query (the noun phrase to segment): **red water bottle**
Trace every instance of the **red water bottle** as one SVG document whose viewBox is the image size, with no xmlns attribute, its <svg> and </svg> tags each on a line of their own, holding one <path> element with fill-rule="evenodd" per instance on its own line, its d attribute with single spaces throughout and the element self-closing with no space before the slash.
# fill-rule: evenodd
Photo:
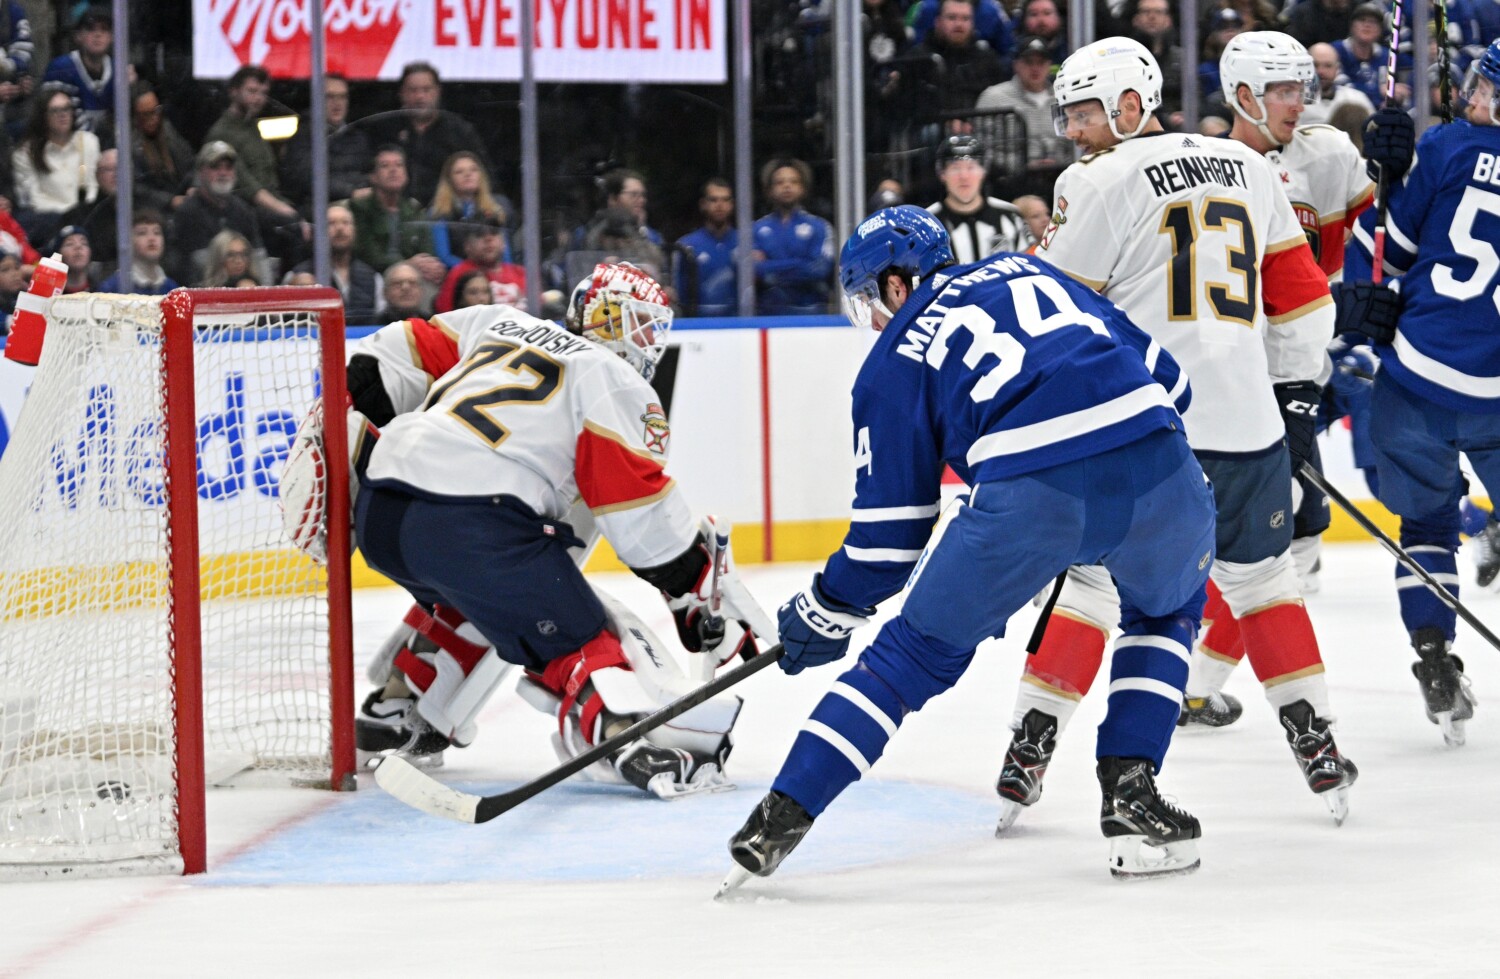
<svg viewBox="0 0 1500 979">
<path fill-rule="evenodd" d="M 4 352 L 7 359 L 34 366 L 39 361 L 46 324 L 46 317 L 54 298 L 62 292 L 68 278 L 68 267 L 63 263 L 59 254 L 54 253 L 51 257 L 42 258 L 37 264 L 29 288 L 17 297 L 16 306 Z"/>
</svg>

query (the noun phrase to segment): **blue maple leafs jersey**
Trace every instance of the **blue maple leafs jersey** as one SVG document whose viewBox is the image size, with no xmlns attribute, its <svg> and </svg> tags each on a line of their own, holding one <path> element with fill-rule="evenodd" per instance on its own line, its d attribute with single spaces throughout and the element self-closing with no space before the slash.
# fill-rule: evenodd
<svg viewBox="0 0 1500 979">
<path fill-rule="evenodd" d="M 828 596 L 858 606 L 873 606 L 898 591 L 922 552 L 939 509 L 940 481 L 945 462 L 970 484 L 1005 479 L 1067 463 L 1134 442 L 1159 429 L 1178 428 L 1192 393 L 1174 359 L 1111 303 L 1034 256 L 1001 253 L 978 263 L 944 270 L 919 286 L 884 330 L 860 370 L 853 391 L 856 486 L 851 528 L 841 549 L 829 559 L 821 584 Z"/>
<path fill-rule="evenodd" d="M 1404 303 L 1394 344 L 1378 347 L 1383 367 L 1402 386 L 1439 405 L 1465 412 L 1500 413 L 1500 288 L 1496 282 L 1500 264 L 1500 127 L 1475 126 L 1462 121 L 1429 129 L 1418 142 L 1416 158 L 1402 185 L 1392 188 L 1385 253 L 1385 271 L 1400 275 Z M 1374 209 L 1364 213 L 1355 231 L 1355 242 L 1366 257 L 1373 253 Z"/>
</svg>

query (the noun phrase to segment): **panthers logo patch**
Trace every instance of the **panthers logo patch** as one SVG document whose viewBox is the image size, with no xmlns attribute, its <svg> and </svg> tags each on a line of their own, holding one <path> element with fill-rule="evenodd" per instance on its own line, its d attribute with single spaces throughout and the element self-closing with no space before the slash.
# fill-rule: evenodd
<svg viewBox="0 0 1500 979">
<path fill-rule="evenodd" d="M 1321 226 L 1318 211 L 1309 205 L 1297 202 L 1293 202 L 1292 206 L 1316 261 L 1321 262 Z"/>
<path fill-rule="evenodd" d="M 659 404 L 653 403 L 647 405 L 647 411 L 640 418 L 644 425 L 643 440 L 647 449 L 656 454 L 665 455 L 670 436 L 670 430 L 664 410 Z"/>
</svg>

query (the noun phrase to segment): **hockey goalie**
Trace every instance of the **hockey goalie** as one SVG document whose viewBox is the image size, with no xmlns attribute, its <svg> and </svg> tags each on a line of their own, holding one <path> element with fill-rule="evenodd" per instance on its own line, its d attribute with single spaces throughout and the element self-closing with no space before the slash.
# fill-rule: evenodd
<svg viewBox="0 0 1500 979">
<path fill-rule="evenodd" d="M 517 688 L 527 702 L 557 718 L 552 740 L 560 760 L 568 760 L 711 678 L 719 664 L 756 654 L 755 635 L 774 636 L 769 619 L 739 582 L 730 559 L 728 527 L 713 518 L 696 519 L 664 467 L 670 433 L 665 412 L 649 383 L 673 318 L 662 288 L 640 269 L 623 264 L 600 264 L 572 293 L 564 328 L 503 305 L 471 307 L 428 320 L 410 319 L 388 325 L 363 341 L 348 363 L 354 536 L 368 563 L 410 592 L 416 602 L 370 666 L 371 691 L 356 718 L 356 739 L 362 763 L 396 751 L 427 768 L 441 764 L 444 750 L 473 742 L 481 708 L 515 666 L 525 671 Z M 741 700 L 720 695 L 588 769 L 594 778 L 629 783 L 665 799 L 731 787 L 723 772 Z M 636 574 L 662 591 L 690 661 L 686 673 L 636 614 L 590 585 L 579 570 L 601 534 Z M 303 425 L 281 483 L 288 534 L 316 558 L 321 548 L 321 422 L 316 416 Z"/>
</svg>

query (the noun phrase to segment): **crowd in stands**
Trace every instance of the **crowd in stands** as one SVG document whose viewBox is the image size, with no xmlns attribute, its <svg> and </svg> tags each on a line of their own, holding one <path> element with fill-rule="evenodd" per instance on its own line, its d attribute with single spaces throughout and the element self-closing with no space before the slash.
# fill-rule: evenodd
<svg viewBox="0 0 1500 979">
<path fill-rule="evenodd" d="M 211 125 L 178 127 L 156 87 L 112 63 L 113 24 L 107 9 L 70 6 L 63 52 L 38 65 L 23 5 L 0 0 L 0 304 L 7 313 L 41 254 L 59 253 L 69 269 L 67 291 L 100 289 L 159 294 L 177 286 L 312 284 L 312 142 L 305 113 L 291 138 L 268 141 L 260 124 L 268 114 L 297 113 L 270 98 L 276 80 L 260 65 L 243 66 L 222 86 L 227 103 Z M 997 206 L 1033 239 L 1045 227 L 1056 176 L 1075 159 L 1075 147 L 1052 131 L 1052 76 L 1069 51 L 1066 3 L 1061 0 L 863 0 L 867 166 L 874 207 L 910 201 L 957 215 L 965 208 L 938 163 L 977 160 L 984 185 L 971 199 L 989 223 Z M 475 119 L 447 109 L 439 70 L 420 60 L 404 65 L 394 91 L 400 108 L 353 118 L 350 101 L 359 86 L 335 74 L 325 77 L 332 282 L 345 296 L 348 322 L 369 323 L 489 302 L 527 303 L 521 214 L 504 187 Z M 1162 120 L 1171 129 L 1184 125 L 1182 67 L 1197 65 L 1197 119 L 1205 135 L 1227 130 L 1230 114 L 1218 85 L 1217 58 L 1227 40 L 1244 30 L 1284 29 L 1309 47 L 1318 75 L 1319 99 L 1303 117 L 1358 133 L 1383 94 L 1387 6 L 1331 0 L 1203 0 L 1198 51 L 1182 51 L 1177 0 L 1095 0 L 1095 35 L 1129 34 L 1153 50 L 1166 76 Z M 734 190 L 723 175 L 650 173 L 617 165 L 597 175 L 597 210 L 543 228 L 542 291 L 550 311 L 601 257 L 631 260 L 669 282 L 687 315 L 733 315 L 738 309 Z M 828 173 L 793 155 L 766 153 L 760 161 L 753 243 L 758 313 L 814 314 L 832 311 L 835 236 L 827 220 Z M 811 58 L 830 41 L 830 0 L 754 0 L 761 38 Z M 1500 3 L 1450 0 L 1453 69 L 1458 73 L 1500 28 Z M 115 84 L 130 85 L 131 255 L 117 255 L 116 200 L 120 159 L 112 114 Z M 691 231 L 692 199 L 652 212 L 651 182 L 696 186 L 699 227 Z M 956 135 L 975 137 L 981 149 L 942 161 L 938 152 Z M 1398 97 L 1410 99 L 1410 50 L 1401 53 Z M 821 109 L 812 106 L 802 128 L 815 128 Z"/>
</svg>

